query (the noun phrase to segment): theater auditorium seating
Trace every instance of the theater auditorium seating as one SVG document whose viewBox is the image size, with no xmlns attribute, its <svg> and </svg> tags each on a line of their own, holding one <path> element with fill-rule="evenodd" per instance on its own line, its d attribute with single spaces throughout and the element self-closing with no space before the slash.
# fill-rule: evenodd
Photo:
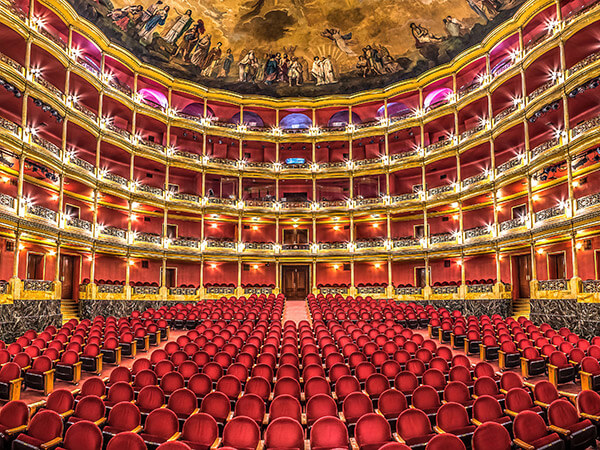
<svg viewBox="0 0 600 450">
<path fill-rule="evenodd" d="M 312 321 L 281 323 L 285 304 L 283 296 L 252 296 L 219 300 L 167 309 L 150 310 L 122 319 L 97 317 L 92 321 L 68 322 L 62 330 L 45 329 L 40 356 L 49 348 L 60 347 L 59 355 L 75 342 L 81 352 L 91 341 L 101 349 L 108 338 L 118 338 L 123 330 L 139 337 L 154 323 L 156 339 L 148 339 L 149 351 L 138 352 L 131 367 L 116 366 L 107 378 L 88 377 L 74 393 L 67 389 L 55 389 L 42 407 L 32 408 L 31 420 L 23 410 L 25 403 L 13 399 L 0 409 L 0 435 L 5 445 L 30 449 L 53 445 L 69 450 L 77 448 L 78 439 L 97 444 L 99 438 L 107 449 L 232 448 L 313 449 L 346 448 L 367 449 L 509 448 L 513 443 L 524 448 L 579 448 L 595 441 L 600 409 L 600 396 L 592 391 L 581 391 L 575 407 L 561 396 L 552 379 L 542 379 L 534 386 L 513 372 L 498 373 L 489 362 L 466 358 L 462 352 L 470 350 L 469 330 L 494 338 L 495 342 L 516 342 L 520 349 L 535 348 L 536 334 L 565 337 L 551 344 L 558 352 L 563 342 L 572 342 L 588 355 L 590 349 L 564 331 L 553 334 L 550 327 L 538 327 L 525 319 L 462 316 L 459 311 L 366 298 L 309 296 L 307 304 Z M 17 367 L 16 378 L 35 366 L 36 357 L 27 368 L 11 361 L 32 343 L 15 352 L 3 367 Z M 452 335 L 460 323 L 457 334 L 468 336 L 462 346 L 452 350 Z M 484 338 L 479 356 L 491 359 Z M 105 355 L 101 350 L 95 360 L 102 365 Z M 151 349 L 167 338 L 165 347 Z M 63 360 L 53 358 L 54 367 Z"/>
</svg>

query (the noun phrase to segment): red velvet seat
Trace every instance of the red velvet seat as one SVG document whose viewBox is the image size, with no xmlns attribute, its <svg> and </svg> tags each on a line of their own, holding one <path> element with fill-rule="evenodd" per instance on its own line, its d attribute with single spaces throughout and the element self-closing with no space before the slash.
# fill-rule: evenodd
<svg viewBox="0 0 600 450">
<path fill-rule="evenodd" d="M 244 416 L 249 417 L 255 421 L 260 427 L 264 420 L 266 407 L 264 402 L 257 394 L 244 394 L 235 404 L 234 417 Z"/>
<path fill-rule="evenodd" d="M 47 410 L 43 410 L 34 415 L 29 425 L 24 433 L 19 434 L 12 444 L 12 450 L 29 450 L 36 449 L 41 450 L 45 448 L 58 445 L 61 441 L 63 430 L 63 422 L 61 417 L 53 411 Z"/>
<path fill-rule="evenodd" d="M 161 408 L 150 413 L 147 418 L 143 429 L 140 434 L 149 450 L 154 450 L 162 443 L 170 440 L 174 440 L 179 437 L 177 416 L 170 410 L 165 408 Z"/>
<path fill-rule="evenodd" d="M 129 383 L 123 382 L 117 382 L 109 388 L 108 392 L 107 397 L 104 402 L 107 409 L 111 408 L 118 403 L 125 401 L 134 401 L 134 392 L 133 388 Z"/>
<path fill-rule="evenodd" d="M 389 389 L 380 395 L 378 403 L 378 412 L 382 414 L 388 421 L 392 429 L 396 429 L 396 420 L 401 413 L 408 408 L 407 401 L 403 393 L 394 389 Z"/>
<path fill-rule="evenodd" d="M 94 423 L 98 426 L 102 425 L 106 420 L 105 415 L 106 409 L 103 400 L 96 396 L 86 396 L 77 403 L 74 413 L 67 419 L 67 426 L 68 426 L 81 421 L 89 421 Z"/>
<path fill-rule="evenodd" d="M 11 448 L 11 443 L 17 435 L 25 430 L 27 426 L 29 418 L 29 410 L 25 402 L 16 400 L 6 403 L 0 410 L 0 448 L 7 449 Z"/>
<path fill-rule="evenodd" d="M 559 393 L 555 385 L 546 380 L 541 380 L 535 384 L 533 391 L 534 397 L 534 403 L 542 408 L 547 409 L 550 404 L 555 400 L 559 398 Z"/>
<path fill-rule="evenodd" d="M 102 370 L 103 356 L 100 349 L 99 345 L 91 343 L 88 343 L 83 349 L 80 359 L 82 362 L 82 371 L 89 372 L 99 374 Z"/>
<path fill-rule="evenodd" d="M 46 401 L 45 409 L 51 410 L 58 413 L 64 419 L 68 418 L 73 414 L 75 401 L 73 395 L 70 390 L 64 389 L 57 389 L 50 393 Z"/>
<path fill-rule="evenodd" d="M 139 409 L 133 404 L 129 402 L 120 402 L 111 409 L 106 423 L 102 430 L 104 441 L 107 442 L 119 433 L 128 432 L 132 432 L 137 433 L 141 431 L 141 415 Z"/>
<path fill-rule="evenodd" d="M 215 391 L 205 396 L 200 405 L 200 412 L 204 412 L 212 416 L 220 426 L 224 425 L 230 413 L 231 409 L 230 401 L 225 394 Z"/>
<path fill-rule="evenodd" d="M 588 419 L 584 418 L 580 418 L 575 408 L 572 403 L 565 399 L 558 399 L 551 403 L 548 409 L 548 422 L 552 430 L 557 432 L 565 441 L 568 447 L 572 449 L 582 449 L 587 447 L 596 445 L 597 430 L 593 423 Z"/>
<path fill-rule="evenodd" d="M 77 401 L 86 396 L 90 395 L 94 395 L 99 397 L 103 399 L 106 397 L 106 386 L 102 379 L 98 377 L 92 377 L 85 380 L 81 386 L 81 389 L 79 393 L 76 397 Z"/>
<path fill-rule="evenodd" d="M 166 442 L 159 445 L 157 449 L 158 450 L 193 450 L 190 446 L 185 443 L 177 441 L 169 441 L 171 442 Z"/>
<path fill-rule="evenodd" d="M 120 347 L 118 339 L 114 338 L 109 338 L 105 340 L 101 350 L 103 357 L 103 364 L 114 364 L 119 365 L 121 362 L 121 356 L 122 348 Z"/>
<path fill-rule="evenodd" d="M 514 443 L 520 447 L 528 449 L 561 450 L 565 449 L 564 443 L 557 433 L 550 432 L 544 421 L 539 415 L 532 411 L 523 411 L 515 417 L 513 428 L 515 438 Z"/>
<path fill-rule="evenodd" d="M 81 378 L 81 369 L 82 363 L 79 359 L 79 356 L 77 352 L 69 350 L 64 352 L 60 358 L 60 361 L 55 364 L 55 377 L 61 380 L 69 381 L 77 384 Z"/>
<path fill-rule="evenodd" d="M 411 448 L 404 444 L 397 442 L 391 442 L 386 444 L 379 448 L 379 450 L 411 450 L 409 449 Z"/>
<path fill-rule="evenodd" d="M 249 417 L 241 416 L 239 417 L 235 417 L 226 423 L 222 436 L 222 443 L 223 447 L 231 447 L 237 450 L 256 450 L 260 441 L 260 430 L 258 424 Z"/>
<path fill-rule="evenodd" d="M 435 435 L 432 429 L 430 420 L 426 414 L 419 409 L 407 409 L 399 415 L 396 425 L 396 431 L 400 439 L 412 449 L 417 450 L 425 449 L 427 444 Z"/>
<path fill-rule="evenodd" d="M 528 347 L 523 350 L 521 360 L 521 372 L 523 377 L 527 378 L 543 374 L 546 369 L 546 363 L 545 358 L 541 357 L 537 349 L 533 347 Z"/>
<path fill-rule="evenodd" d="M 53 369 L 53 364 L 51 359 L 46 356 L 38 356 L 33 362 L 31 367 L 25 373 L 24 383 L 27 388 L 43 391 L 44 395 L 46 395 L 54 389 L 54 379 L 55 369 Z"/>
<path fill-rule="evenodd" d="M 472 450 L 512 450 L 512 441 L 509 432 L 502 426 L 494 422 L 487 422 L 479 426 L 478 426 L 474 433 L 472 443 Z"/>
<path fill-rule="evenodd" d="M 576 402 L 579 415 L 584 418 L 591 420 L 596 425 L 597 429 L 600 425 L 600 394 L 594 391 L 588 390 L 582 390 L 577 396 Z"/>
<path fill-rule="evenodd" d="M 561 351 L 554 351 L 549 355 L 548 364 L 547 362 L 548 375 L 550 382 L 556 385 L 575 381 L 575 366 L 569 362 L 566 355 Z"/>
<path fill-rule="evenodd" d="M 522 388 L 515 387 L 509 390 L 506 395 L 505 406 L 505 412 L 510 416 L 514 418 L 521 412 L 526 410 L 534 412 L 541 415 L 544 415 L 544 410 L 539 406 L 534 404 L 528 392 Z"/>
<path fill-rule="evenodd" d="M 13 362 L 9 362 L 0 367 L 0 400 L 11 401 L 20 399 L 21 389 L 23 379 L 21 377 L 21 367 L 17 364 Z"/>
<path fill-rule="evenodd" d="M 485 376 L 477 379 L 474 385 L 473 393 L 472 397 L 476 399 L 482 395 L 489 395 L 495 398 L 503 405 L 505 396 L 501 393 L 499 391 L 497 383 L 490 377 Z"/>
<path fill-rule="evenodd" d="M 415 389 L 419 386 L 419 382 L 416 376 L 412 372 L 404 371 L 399 373 L 396 377 L 394 381 L 394 387 L 405 395 L 408 403 L 410 404 L 412 399 L 412 395 Z"/>
<path fill-rule="evenodd" d="M 142 438 L 137 434 L 129 432 L 125 432 L 117 435 L 109 441 L 107 446 L 107 450 L 146 450 L 146 446 Z"/>
<path fill-rule="evenodd" d="M 345 449 L 349 448 L 349 440 L 347 428 L 342 421 L 335 417 L 322 417 L 314 423 L 311 431 L 310 444 L 311 450 L 322 450 Z"/>
<path fill-rule="evenodd" d="M 428 442 L 426 446 L 426 450 L 464 450 L 466 449 L 465 445 L 461 439 L 451 434 L 442 434 L 435 436 Z"/>
<path fill-rule="evenodd" d="M 468 387 L 463 383 L 459 381 L 452 381 L 446 385 L 443 394 L 443 400 L 447 402 L 453 402 L 458 403 L 464 406 L 467 410 L 470 413 L 474 400 L 471 398 Z"/>
<path fill-rule="evenodd" d="M 360 450 L 376 450 L 387 443 L 392 442 L 393 440 L 389 424 L 384 417 L 376 413 L 373 413 L 362 416 L 357 422 L 354 433 L 356 441 Z"/>
<path fill-rule="evenodd" d="M 139 372 L 135 375 L 134 381 L 132 386 L 135 393 L 138 394 L 143 387 L 151 385 L 158 385 L 158 380 L 155 372 L 149 369 L 146 369 Z"/>
<path fill-rule="evenodd" d="M 521 355 L 517 347 L 514 342 L 510 341 L 505 341 L 500 344 L 499 355 L 499 365 L 500 369 L 507 369 L 511 368 L 518 367 L 520 363 L 520 359 Z"/>
<path fill-rule="evenodd" d="M 351 435 L 353 433 L 354 427 L 358 420 L 363 416 L 374 412 L 371 400 L 367 395 L 361 392 L 353 392 L 344 399 L 342 407 L 342 412 Z"/>
<path fill-rule="evenodd" d="M 582 389 L 589 390 L 600 391 L 600 364 L 595 357 L 588 356 L 583 358 L 580 364 L 580 369 L 579 373 L 581 380 Z"/>
<path fill-rule="evenodd" d="M 195 394 L 190 389 L 183 388 L 171 393 L 166 407 L 176 413 L 180 423 L 180 430 L 183 426 L 183 424 L 188 417 L 198 412 L 197 401 Z"/>
<path fill-rule="evenodd" d="M 180 441 L 187 445 L 193 450 L 209 450 L 211 446 L 218 442 L 218 426 L 215 420 L 207 414 L 199 413 L 191 416 L 185 421 L 180 439 Z"/>
<path fill-rule="evenodd" d="M 432 424 L 435 424 L 436 419 L 436 415 L 441 405 L 439 396 L 437 392 L 433 387 L 426 385 L 421 385 L 413 392 L 412 401 L 412 406 L 424 412 L 429 418 Z"/>
<path fill-rule="evenodd" d="M 196 396 L 198 404 L 200 404 L 203 398 L 212 391 L 213 382 L 206 374 L 198 373 L 189 378 L 187 385 L 187 388 L 193 392 Z"/>
<path fill-rule="evenodd" d="M 470 423 L 467 411 L 463 406 L 457 403 L 449 402 L 441 406 L 438 412 L 436 420 L 437 422 L 436 431 L 443 433 L 450 433 L 460 438 L 461 441 L 467 446 L 471 445 L 472 436 L 476 428 L 476 426 Z"/>
<path fill-rule="evenodd" d="M 512 431 L 512 419 L 504 413 L 500 404 L 496 398 L 488 395 L 482 395 L 474 402 L 472 411 L 473 419 L 472 418 L 473 423 L 479 426 L 481 424 L 491 422 L 497 423 L 505 428 L 510 432 Z"/>
<path fill-rule="evenodd" d="M 265 437 L 264 448 L 274 450 L 304 450 L 304 432 L 301 424 L 295 420 L 288 417 L 281 417 L 269 423 L 265 433 Z"/>
<path fill-rule="evenodd" d="M 306 419 L 308 427 L 312 426 L 317 420 L 323 417 L 337 417 L 338 411 L 335 401 L 330 396 L 323 394 L 318 394 L 309 398 L 306 404 Z"/>
<path fill-rule="evenodd" d="M 103 440 L 102 433 L 96 424 L 86 421 L 81 421 L 68 428 L 62 445 L 57 448 L 57 450 L 97 450 L 102 448 Z"/>
</svg>

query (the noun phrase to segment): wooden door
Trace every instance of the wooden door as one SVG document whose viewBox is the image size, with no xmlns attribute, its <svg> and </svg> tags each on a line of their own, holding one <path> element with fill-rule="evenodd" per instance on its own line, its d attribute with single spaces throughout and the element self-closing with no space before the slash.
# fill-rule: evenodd
<svg viewBox="0 0 600 450">
<path fill-rule="evenodd" d="M 424 288 L 426 285 L 426 275 L 425 268 L 423 267 L 419 267 L 415 269 L 415 287 L 419 287 Z"/>
<path fill-rule="evenodd" d="M 548 255 L 548 267 L 549 279 L 566 279 L 565 260 L 564 253 L 560 253 L 552 254 Z"/>
<path fill-rule="evenodd" d="M 168 288 L 172 288 L 176 287 L 176 269 L 174 268 L 167 268 L 166 271 L 166 287 Z"/>
<path fill-rule="evenodd" d="M 44 256 L 40 254 L 34 253 L 29 253 L 27 256 L 27 279 L 38 280 L 42 280 L 44 276 L 43 274 L 44 270 Z"/>
<path fill-rule="evenodd" d="M 75 267 L 75 257 L 71 255 L 61 255 L 60 262 L 60 280 L 62 283 L 62 290 L 61 299 L 73 299 L 74 265 Z"/>
<path fill-rule="evenodd" d="M 288 300 L 304 300 L 308 294 L 309 284 L 309 265 L 294 265 L 292 266 L 282 266 L 282 288 L 284 294 Z"/>
<path fill-rule="evenodd" d="M 530 296 L 531 265 L 531 260 L 530 255 L 519 255 L 513 257 L 513 286 L 516 287 L 514 294 L 516 298 L 529 298 Z"/>
</svg>

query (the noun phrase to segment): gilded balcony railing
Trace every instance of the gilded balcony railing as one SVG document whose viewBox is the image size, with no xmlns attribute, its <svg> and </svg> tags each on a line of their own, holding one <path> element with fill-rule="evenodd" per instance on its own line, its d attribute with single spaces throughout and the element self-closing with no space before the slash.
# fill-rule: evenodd
<svg viewBox="0 0 600 450">
<path fill-rule="evenodd" d="M 54 222 L 58 221 L 57 220 L 57 212 L 45 207 L 38 205 L 32 205 L 27 207 L 27 214 L 35 216 Z"/>
<path fill-rule="evenodd" d="M 78 218 L 69 218 L 67 221 L 67 226 L 76 228 L 89 232 L 93 231 L 92 230 L 92 223 L 86 220 L 85 220 Z"/>
<path fill-rule="evenodd" d="M 556 279 L 552 280 L 540 280 L 538 283 L 538 290 L 543 291 L 564 291 L 569 290 L 569 284 L 568 280 L 564 279 Z"/>
<path fill-rule="evenodd" d="M 560 140 L 557 136 L 537 146 L 531 151 L 532 157 L 532 159 L 536 158 L 536 157 L 550 149 L 560 144 Z"/>
<path fill-rule="evenodd" d="M 15 209 L 16 201 L 16 199 L 8 194 L 0 193 L 0 206 L 3 207 L 11 209 Z"/>
<path fill-rule="evenodd" d="M 565 213 L 565 205 L 557 205 L 556 206 L 549 208 L 543 210 L 535 213 L 535 221 L 540 222 L 552 218 L 564 215 Z"/>
</svg>

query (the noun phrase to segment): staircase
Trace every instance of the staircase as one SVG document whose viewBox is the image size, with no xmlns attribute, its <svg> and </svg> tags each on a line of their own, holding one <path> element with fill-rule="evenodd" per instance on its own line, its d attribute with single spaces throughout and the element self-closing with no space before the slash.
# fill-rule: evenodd
<svg viewBox="0 0 600 450">
<path fill-rule="evenodd" d="M 72 299 L 61 299 L 61 311 L 63 318 L 63 324 L 74 318 L 79 320 L 79 307 L 77 303 Z"/>
<path fill-rule="evenodd" d="M 520 316 L 524 316 L 528 318 L 530 313 L 530 298 L 520 298 L 518 299 L 514 299 L 512 303 L 513 317 L 517 318 Z"/>
</svg>

